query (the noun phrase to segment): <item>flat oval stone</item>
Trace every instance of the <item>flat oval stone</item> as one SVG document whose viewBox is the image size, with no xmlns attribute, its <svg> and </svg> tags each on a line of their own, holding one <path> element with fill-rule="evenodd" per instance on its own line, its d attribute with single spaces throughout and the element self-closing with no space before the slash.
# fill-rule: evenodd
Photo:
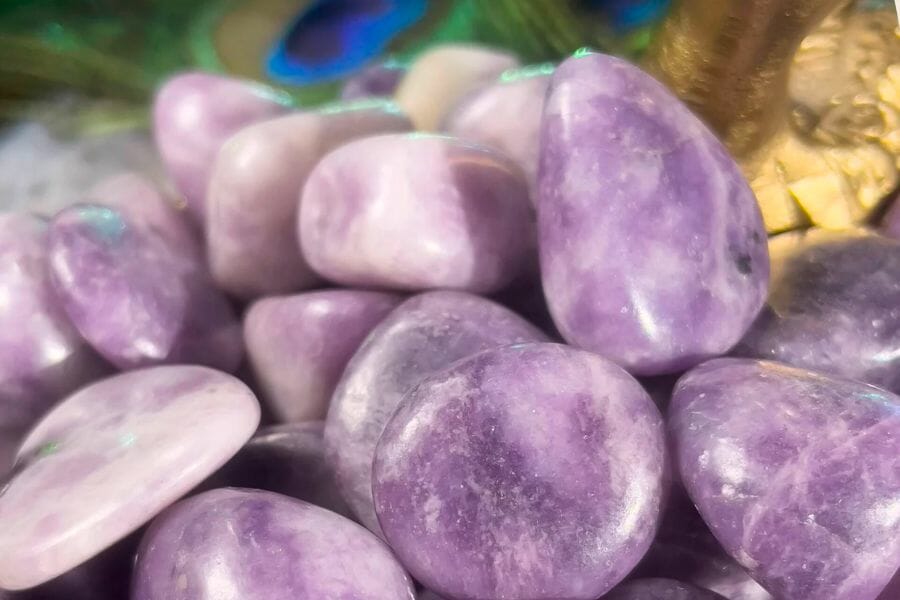
<svg viewBox="0 0 900 600">
<path fill-rule="evenodd" d="M 253 304 L 246 314 L 244 322 L 244 336 L 248 357 L 257 381 L 277 419 L 288 422 L 323 419 L 327 413 L 329 402 L 339 379 L 352 356 L 372 328 L 400 303 L 401 297 L 384 293 L 354 290 L 326 290 L 289 296 L 265 298 Z"/>
<path fill-rule="evenodd" d="M 621 368 L 597 355 L 562 345 L 534 343 L 500 347 L 471 356 L 422 381 L 408 393 L 388 423 L 377 446 L 373 467 L 373 490 L 376 512 L 388 542 L 414 577 L 426 587 L 450 598 L 552 599 L 593 600 L 605 593 L 629 573 L 650 545 L 656 531 L 662 499 L 665 452 L 663 425 L 659 411 L 639 384 Z"/>
<path fill-rule="evenodd" d="M 366 67 L 344 81 L 340 94 L 342 100 L 356 100 L 361 98 L 380 97 L 392 97 L 401 80 L 407 71 L 406 67 L 394 61 L 386 61 Z"/>
<path fill-rule="evenodd" d="M 125 213 L 99 205 L 76 205 L 60 212 L 52 221 L 48 239 L 48 256 L 53 283 L 62 304 L 75 326 L 100 354 L 121 369 L 164 363 L 198 363 L 230 371 L 238 366 L 243 353 L 240 325 L 227 299 L 214 287 L 203 262 L 170 244 L 168 239 L 140 222 L 128 218 Z"/>
<path fill-rule="evenodd" d="M 286 111 L 291 101 L 287 95 L 257 83 L 209 73 L 187 72 L 175 76 L 163 83 L 156 95 L 153 106 L 153 127 L 155 140 L 165 168 L 195 218 L 202 221 L 206 214 L 205 197 L 211 168 L 219 148 L 230 136 L 251 123 L 273 117 Z"/>
<path fill-rule="evenodd" d="M 900 396 L 859 382 L 826 376 L 772 362 L 741 359 L 719 359 L 704 364 L 685 375 L 678 383 L 670 407 L 670 427 L 682 480 L 699 512 L 723 547 L 758 581 L 780 600 L 873 600 L 900 567 Z"/>
<path fill-rule="evenodd" d="M 136 529 L 220 467 L 249 439 L 259 422 L 259 406 L 250 390 L 234 377 L 200 366 L 162 366 L 116 375 L 83 388 L 53 409 L 27 436 L 18 454 L 18 464 L 0 497 L 0 587 L 15 590 L 32 587 L 52 579 L 87 560 Z"/>
<path fill-rule="evenodd" d="M 218 489 L 182 501 L 160 516 L 147 531 L 137 558 L 131 600 L 271 600 L 278 599 L 315 600 L 328 599 L 415 600 L 412 583 L 387 547 L 376 537 L 350 520 L 310 504 L 274 493 L 256 490 Z"/>
<path fill-rule="evenodd" d="M 380 133 L 406 131 L 410 128 L 409 122 L 391 102 L 367 101 L 333 106 L 322 111 L 293 114 L 248 126 L 230 138 L 223 146 L 212 168 L 207 198 L 206 236 L 211 271 L 218 285 L 229 293 L 244 298 L 295 291 L 312 287 L 320 280 L 302 258 L 296 232 L 297 212 L 301 190 L 314 165 L 328 152 L 352 139 Z"/>
<path fill-rule="evenodd" d="M 419 55 L 399 84 L 395 96 L 396 101 L 409 116 L 418 130 L 436 131 L 447 114 L 466 93 L 494 80 L 505 71 L 519 66 L 518 60 L 511 54 L 480 46 L 460 44 L 443 44 L 429 49 Z"/>
<path fill-rule="evenodd" d="M 106 367 L 72 325 L 53 290 L 47 268 L 47 223 L 38 218 L 24 213 L 5 213 L 0 216 L 0 430 L 21 430 L 31 425 L 54 403 L 75 389 L 103 373 Z"/>
<path fill-rule="evenodd" d="M 785 234 L 772 239 L 770 246 L 773 267 L 771 289 L 768 304 L 735 351 L 737 355 L 775 360 L 796 366 L 861 380 L 898 392 L 900 388 L 900 242 L 862 231 L 838 232 L 812 230 L 808 233 Z"/>
<path fill-rule="evenodd" d="M 712 132 L 659 82 L 623 60 L 599 54 L 586 54 L 567 59 L 555 70 L 544 111 L 538 182 L 538 230 L 543 282 L 550 310 L 562 335 L 570 344 L 602 354 L 637 375 L 674 373 L 730 350 L 746 332 L 765 300 L 769 269 L 763 221 L 754 196 L 738 166 Z"/>
<path fill-rule="evenodd" d="M 528 198 L 528 188 L 521 170 L 500 153 L 450 137 L 416 134 L 373 137 L 349 143 L 323 158 L 308 178 L 301 200 L 298 233 L 304 257 L 315 270 L 328 279 L 345 285 L 412 290 L 446 288 L 486 293 L 503 288 L 526 268 L 534 247 L 532 210 Z"/>
<path fill-rule="evenodd" d="M 633 580 L 619 586 L 603 597 L 607 600 L 728 600 L 724 596 L 677 580 L 661 578 L 649 578 Z"/>
<path fill-rule="evenodd" d="M 457 360 L 486 349 L 510 343 L 547 340 L 543 333 L 510 310 L 483 298 L 459 292 L 437 291 L 415 296 L 405 301 L 373 329 L 351 360 L 333 395 L 326 420 L 325 437 L 327 456 L 334 468 L 343 495 L 362 523 L 371 530 L 381 534 L 372 501 L 372 462 L 376 445 L 388 420 L 407 392 L 425 377 L 448 366 Z"/>
</svg>

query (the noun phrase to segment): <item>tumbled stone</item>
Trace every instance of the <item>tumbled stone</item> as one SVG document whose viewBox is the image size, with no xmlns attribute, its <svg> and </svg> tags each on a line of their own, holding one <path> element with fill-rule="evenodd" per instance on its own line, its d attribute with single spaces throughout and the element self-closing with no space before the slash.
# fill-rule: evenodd
<svg viewBox="0 0 900 600">
<path fill-rule="evenodd" d="M 187 72 L 173 77 L 166 81 L 157 92 L 153 107 L 153 127 L 155 140 L 165 168 L 196 219 L 201 220 L 205 217 L 205 196 L 211 168 L 217 153 L 225 140 L 242 128 L 254 122 L 273 117 L 286 111 L 290 102 L 288 96 L 260 84 L 229 77 L 199 72 Z"/>
<path fill-rule="evenodd" d="M 54 403 L 75 389 L 101 374 L 104 369 L 103 363 L 72 325 L 54 293 L 46 265 L 47 253 L 46 245 L 47 225 L 42 219 L 23 213 L 0 214 L 0 430 L 21 430 L 31 425 Z"/>
<path fill-rule="evenodd" d="M 83 388 L 53 409 L 26 437 L 18 454 L 18 464 L 0 498 L 0 587 L 15 590 L 39 585 L 77 566 L 139 527 L 220 467 L 250 438 L 259 421 L 259 407 L 251 391 L 234 377 L 200 366 L 161 366 L 117 375 Z"/>
<path fill-rule="evenodd" d="M 755 198 L 736 163 L 711 131 L 659 82 L 623 60 L 599 54 L 584 54 L 566 60 L 555 70 L 544 110 L 538 182 L 538 232 L 544 290 L 555 322 L 568 343 L 602 354 L 637 375 L 651 375 L 676 372 L 728 351 L 745 333 L 765 300 L 769 270 L 764 226 Z"/>
<path fill-rule="evenodd" d="M 279 599 L 316 600 L 325 599 L 414 600 L 414 594 L 411 582 L 388 548 L 378 538 L 348 519 L 307 503 L 274 493 L 256 490 L 218 489 L 182 501 L 160 516 L 147 531 L 137 558 L 131 598 L 135 600 L 270 600 Z"/>
<path fill-rule="evenodd" d="M 771 362 L 742 359 L 719 359 L 704 364 L 685 375 L 677 384 L 670 407 L 670 423 L 678 467 L 685 486 L 699 512 L 723 547 L 765 587 L 780 600 L 871 600 L 877 597 L 900 565 L 900 396 L 856 381 L 831 377 Z"/>
<path fill-rule="evenodd" d="M 345 80 L 341 90 L 341 99 L 346 100 L 354 100 L 362 98 L 379 97 L 391 97 L 408 69 L 395 61 L 385 61 L 367 67 Z"/>
<path fill-rule="evenodd" d="M 428 131 L 437 130 L 450 110 L 468 93 L 484 84 L 492 82 L 505 71 L 518 66 L 518 60 L 508 53 L 472 45 L 444 44 L 432 48 L 419 55 L 399 84 L 395 96 L 396 101 L 409 116 L 418 129 Z"/>
<path fill-rule="evenodd" d="M 238 366 L 243 353 L 240 325 L 227 299 L 214 287 L 204 264 L 195 256 L 182 252 L 152 228 L 127 217 L 125 213 L 99 205 L 76 205 L 59 212 L 51 223 L 48 239 L 48 256 L 53 283 L 60 301 L 75 326 L 100 354 L 121 369 L 164 363 L 198 363 L 230 371 Z"/>
<path fill-rule="evenodd" d="M 532 600 L 536 598 L 597 599 L 627 575 L 648 548 L 656 531 L 662 498 L 665 451 L 662 417 L 644 390 L 624 370 L 600 356 L 563 345 L 534 343 L 499 347 L 476 354 L 422 381 L 408 393 L 386 426 L 378 444 L 373 465 L 373 491 L 376 513 L 387 540 L 411 574 L 428 588 L 451 598 L 502 598 L 508 600 Z"/>
<path fill-rule="evenodd" d="M 608 600 L 729 600 L 719 594 L 673 579 L 655 578 L 633 580 L 619 586 L 603 597 Z"/>
<path fill-rule="evenodd" d="M 543 333 L 513 312 L 486 299 L 460 292 L 438 291 L 414 296 L 403 303 L 374 328 L 351 360 L 333 395 L 326 421 L 325 438 L 327 455 L 334 468 L 343 495 L 362 523 L 371 530 L 381 534 L 372 503 L 372 462 L 376 445 L 388 420 L 405 394 L 423 378 L 448 366 L 455 361 L 483 350 L 509 343 L 547 340 Z"/>
<path fill-rule="evenodd" d="M 534 246 L 532 210 L 523 173 L 508 158 L 494 151 L 445 136 L 416 134 L 379 136 L 351 142 L 323 158 L 310 175 L 302 195 L 298 232 L 303 254 L 313 269 L 328 279 L 344 285 L 412 290 L 448 288 L 484 293 L 496 291 L 509 283 L 526 268 Z"/>
<path fill-rule="evenodd" d="M 324 419 L 334 389 L 348 362 L 371 329 L 401 302 L 401 297 L 384 293 L 354 290 L 325 290 L 289 296 L 265 298 L 253 304 L 246 314 L 244 322 L 244 337 L 248 357 L 259 385 L 276 417 L 286 422 Z"/>
<path fill-rule="evenodd" d="M 317 112 L 297 113 L 248 126 L 229 139 L 222 148 L 212 168 L 207 198 L 206 232 L 210 267 L 217 284 L 231 294 L 244 298 L 295 291 L 312 287 L 320 280 L 302 258 L 296 234 L 297 211 L 301 190 L 313 166 L 328 152 L 352 139 L 378 133 L 405 131 L 410 128 L 409 121 L 390 102 L 372 101 L 333 106 Z"/>
<path fill-rule="evenodd" d="M 808 233 L 783 234 L 771 240 L 772 272 L 771 291 L 767 305 L 735 351 L 737 355 L 775 360 L 796 366 L 861 380 L 895 391 L 900 391 L 900 242 L 862 231 L 838 232 L 812 230 Z"/>
</svg>

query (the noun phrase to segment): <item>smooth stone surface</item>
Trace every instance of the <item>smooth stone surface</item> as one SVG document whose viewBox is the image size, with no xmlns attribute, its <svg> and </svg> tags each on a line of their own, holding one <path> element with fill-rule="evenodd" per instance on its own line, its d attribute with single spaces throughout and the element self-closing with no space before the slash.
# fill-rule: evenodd
<svg viewBox="0 0 900 600">
<path fill-rule="evenodd" d="M 728 600 L 724 596 L 674 579 L 656 578 L 631 580 L 619 586 L 610 593 L 603 597 L 607 600 Z"/>
<path fill-rule="evenodd" d="M 319 420 L 325 417 L 332 394 L 349 360 L 372 328 L 400 303 L 401 297 L 385 293 L 354 290 L 326 290 L 289 296 L 265 298 L 254 303 L 244 317 L 244 337 L 248 357 L 258 383 L 276 418 L 284 422 Z"/>
<path fill-rule="evenodd" d="M 28 427 L 54 403 L 81 385 L 100 375 L 105 369 L 102 362 L 73 326 L 54 293 L 47 268 L 47 225 L 42 219 L 22 213 L 0 213 L 0 430 L 11 429 L 19 430 Z"/>
<path fill-rule="evenodd" d="M 392 103 L 384 101 L 365 101 L 334 106 L 317 112 L 297 113 L 248 126 L 229 139 L 222 148 L 213 166 L 207 199 L 206 237 L 211 271 L 218 285 L 231 294 L 244 298 L 295 291 L 312 287 L 321 281 L 302 258 L 296 232 L 297 212 L 301 190 L 311 170 L 326 153 L 353 139 L 379 133 L 407 131 L 411 125 Z"/>
<path fill-rule="evenodd" d="M 513 159 L 523 169 L 532 190 L 536 184 L 539 150 L 540 127 L 544 101 L 554 66 L 548 64 L 531 66 L 505 73 L 497 82 L 486 85 L 463 98 L 447 117 L 444 129 L 452 135 L 501 150 Z"/>
<path fill-rule="evenodd" d="M 806 234 L 785 234 L 772 239 L 770 249 L 773 263 L 771 293 L 766 307 L 735 351 L 738 355 L 775 360 L 797 366 L 861 380 L 895 391 L 900 391 L 900 242 L 860 231 L 840 233 L 812 230 Z"/>
<path fill-rule="evenodd" d="M 826 598 L 833 600 L 870 600 L 876 598 L 900 565 L 900 396 L 856 381 L 829 377 L 772 362 L 739 359 L 721 359 L 708 362 L 685 375 L 676 386 L 669 414 L 676 459 L 686 489 L 701 515 L 723 547 L 779 600 Z"/>
<path fill-rule="evenodd" d="M 212 164 L 221 146 L 230 136 L 251 123 L 273 117 L 286 111 L 291 101 L 287 95 L 257 83 L 209 73 L 187 72 L 173 77 L 163 83 L 156 95 L 153 107 L 153 127 L 155 140 L 165 168 L 195 218 L 202 221 L 206 214 L 205 199 Z"/>
<path fill-rule="evenodd" d="M 534 248 L 533 217 L 523 172 L 507 158 L 497 152 L 450 137 L 416 134 L 379 136 L 352 142 L 324 157 L 309 176 L 302 195 L 298 232 L 303 254 L 312 268 L 328 279 L 346 285 L 410 290 L 448 288 L 488 294 L 507 285 L 527 267 Z"/>
<path fill-rule="evenodd" d="M 220 467 L 250 438 L 259 421 L 259 407 L 251 391 L 235 377 L 200 366 L 165 366 L 133 371 L 99 381 L 72 395 L 50 412 L 27 436 L 18 454 L 19 466 L 0 499 L 0 588 L 21 589 L 44 583 L 91 558 L 143 524 Z"/>
<path fill-rule="evenodd" d="M 341 100 L 354 100 L 362 98 L 379 97 L 389 97 L 393 95 L 401 80 L 407 72 L 407 68 L 393 61 L 387 61 L 366 67 L 354 75 L 346 79 L 341 89 Z"/>
<path fill-rule="evenodd" d="M 451 598 L 502 598 L 506 600 L 597 599 L 627 575 L 647 550 L 656 532 L 662 499 L 665 464 L 665 443 L 662 416 L 640 385 L 622 369 L 600 356 L 563 345 L 533 343 L 499 347 L 474 355 L 426 379 L 409 392 L 388 423 L 377 446 L 373 468 L 373 491 L 377 516 L 387 540 L 414 577 L 426 587 Z"/>
<path fill-rule="evenodd" d="M 505 71 L 518 66 L 518 60 L 510 54 L 488 48 L 471 45 L 447 44 L 433 47 L 420 54 L 401 81 L 396 91 L 395 100 L 411 119 L 417 129 L 428 131 L 437 130 L 450 110 L 469 92 L 496 79 Z"/>
<path fill-rule="evenodd" d="M 637 375 L 674 373 L 730 350 L 746 332 L 765 300 L 769 269 L 764 225 L 756 200 L 736 163 L 711 131 L 659 82 L 621 59 L 589 53 L 565 60 L 553 75 L 542 124 L 538 192 L 538 231 L 543 281 L 549 307 L 560 332 L 569 343 L 602 354 Z"/>
<path fill-rule="evenodd" d="M 58 297 L 74 325 L 102 356 L 121 369 L 165 363 L 196 363 L 231 371 L 238 366 L 243 353 L 240 324 L 228 300 L 214 286 L 203 263 L 195 256 L 182 251 L 152 227 L 128 217 L 125 212 L 98 205 L 75 205 L 60 212 L 51 223 L 48 239 L 48 257 L 52 278 Z"/>
<path fill-rule="evenodd" d="M 350 361 L 334 393 L 326 420 L 325 438 L 327 457 L 334 468 L 343 495 L 362 523 L 371 530 L 381 534 L 373 506 L 371 469 L 376 445 L 388 420 L 407 392 L 425 377 L 448 366 L 458 360 L 486 349 L 510 343 L 547 340 L 543 333 L 513 312 L 486 299 L 460 292 L 438 291 L 418 295 L 408 299 L 376 326 Z"/>
<path fill-rule="evenodd" d="M 279 599 L 306 600 L 340 599 L 355 600 L 414 600 L 412 583 L 387 547 L 371 533 L 345 518 L 310 504 L 270 492 L 234 489 L 218 489 L 190 498 L 174 506 L 154 522 L 144 539 L 137 559 L 131 600 L 270 600 Z"/>
<path fill-rule="evenodd" d="M 262 429 L 212 478 L 214 487 L 237 487 L 263 489 L 299 499 L 349 517 L 351 512 L 338 491 L 333 471 L 326 461 L 324 443 L 324 421 L 311 421 L 266 427 Z"/>
</svg>

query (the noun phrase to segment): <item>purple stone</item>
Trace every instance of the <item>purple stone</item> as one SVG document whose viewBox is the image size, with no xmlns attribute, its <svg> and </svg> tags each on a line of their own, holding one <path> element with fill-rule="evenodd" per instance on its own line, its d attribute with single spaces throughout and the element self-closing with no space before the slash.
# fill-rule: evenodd
<svg viewBox="0 0 900 600">
<path fill-rule="evenodd" d="M 127 218 L 126 213 L 98 205 L 76 205 L 61 211 L 52 221 L 48 237 L 49 259 L 53 282 L 61 302 L 75 326 L 100 354 L 121 369 L 164 363 L 198 363 L 230 371 L 238 366 L 243 352 L 240 325 L 229 302 L 213 285 L 204 265 L 198 258 L 171 245 L 169 240 L 141 222 Z"/>
<path fill-rule="evenodd" d="M 213 479 L 214 487 L 230 486 L 261 489 L 279 493 L 299 499 L 349 517 L 352 513 L 340 496 L 332 470 L 325 460 L 324 439 L 324 421 L 311 421 L 262 428 Z"/>
<path fill-rule="evenodd" d="M 385 293 L 351 290 L 327 290 L 282 297 L 265 298 L 253 304 L 245 316 L 244 335 L 248 356 L 257 381 L 276 417 L 286 422 L 324 419 L 334 389 L 348 362 L 371 329 L 401 302 L 401 297 Z"/>
<path fill-rule="evenodd" d="M 368 101 L 334 106 L 318 112 L 292 114 L 246 127 L 234 136 L 224 145 L 213 166 L 209 187 L 206 224 L 209 258 L 212 273 L 219 286 L 228 292 L 243 298 L 293 291 L 312 287 L 320 280 L 302 258 L 296 232 L 298 202 L 301 190 L 310 172 L 323 155 L 352 139 L 378 133 L 408 131 L 410 123 L 390 102 Z"/>
<path fill-rule="evenodd" d="M 566 59 L 554 73 L 544 111 L 538 183 L 538 232 L 544 288 L 552 315 L 563 337 L 573 345 L 600 353 L 638 375 L 674 373 L 728 351 L 745 333 L 765 300 L 769 269 L 764 226 L 756 200 L 736 163 L 711 131 L 663 86 L 641 70 L 619 59 L 599 54 L 589 54 Z"/>
<path fill-rule="evenodd" d="M 662 497 L 665 454 L 662 416 L 640 385 L 620 367 L 594 354 L 558 344 L 531 343 L 500 347 L 474 355 L 422 381 L 408 393 L 388 423 L 377 446 L 373 467 L 373 490 L 376 512 L 387 540 L 413 576 L 425 586 L 449 598 L 502 598 L 508 600 L 532 600 L 537 598 L 596 599 L 625 577 L 647 550 L 656 531 Z"/>
<path fill-rule="evenodd" d="M 251 123 L 273 117 L 286 111 L 290 102 L 287 95 L 253 82 L 200 72 L 188 72 L 173 77 L 164 83 L 157 93 L 153 108 L 153 128 L 157 146 L 166 169 L 194 216 L 201 221 L 205 218 L 205 195 L 213 162 L 220 147 L 230 136 Z"/>
<path fill-rule="evenodd" d="M 729 600 L 716 593 L 673 579 L 655 578 L 633 580 L 619 586 L 610 593 L 604 596 L 604 600 Z"/>
<path fill-rule="evenodd" d="M 16 431 L 0 430 L 0 479 L 10 471 L 13 465 L 20 441 L 21 441 L 22 434 Z"/>
<path fill-rule="evenodd" d="M 775 360 L 796 366 L 861 380 L 896 392 L 900 391 L 900 242 L 861 231 L 839 233 L 814 230 L 807 233 L 791 233 L 776 237 L 770 243 L 772 262 L 772 283 L 768 304 L 735 351 L 737 355 Z"/>
<path fill-rule="evenodd" d="M 42 219 L 23 213 L 0 213 L 0 430 L 20 430 L 28 427 L 54 403 L 75 389 L 101 374 L 105 369 L 102 362 L 71 324 L 53 291 L 46 265 L 47 225 Z"/>
<path fill-rule="evenodd" d="M 13 590 L 33 587 L 72 569 L 129 534 L 218 469 L 250 438 L 259 421 L 259 406 L 250 390 L 235 377 L 200 366 L 161 366 L 118 375 L 87 386 L 55 407 L 27 436 L 18 454 L 18 463 L 0 499 L 0 587 Z"/>
<path fill-rule="evenodd" d="M 407 68 L 393 61 L 386 61 L 366 67 L 345 81 L 341 90 L 341 100 L 354 100 L 373 97 L 391 97 L 407 71 Z"/>
<path fill-rule="evenodd" d="M 286 496 L 258 490 L 218 489 L 181 501 L 158 518 L 145 535 L 135 568 L 131 600 L 273 600 L 277 599 L 316 600 L 332 599 L 361 600 L 414 600 L 412 583 L 387 547 L 376 537 L 352 521 L 323 509 Z"/>
<path fill-rule="evenodd" d="M 772 362 L 741 359 L 712 360 L 686 374 L 678 383 L 670 407 L 670 423 L 677 463 L 686 489 L 703 518 L 722 545 L 764 587 L 780 600 L 871 600 L 877 597 L 900 565 L 900 396 L 860 382 L 826 376 Z"/>
<path fill-rule="evenodd" d="M 525 269 L 534 252 L 533 219 L 526 183 L 520 169 L 499 153 L 452 138 L 433 135 L 384 135 L 352 142 L 327 155 L 310 174 L 301 201 L 298 233 L 304 255 L 311 266 L 324 277 L 344 285 L 412 290 L 446 288 L 487 293 L 503 288 Z"/>
<path fill-rule="evenodd" d="M 376 445 L 388 420 L 405 394 L 423 378 L 448 366 L 455 361 L 486 349 L 510 343 L 547 340 L 545 335 L 513 312 L 488 300 L 461 292 L 437 291 L 415 296 L 407 300 L 375 327 L 351 360 L 333 395 L 326 422 L 325 437 L 327 455 L 335 470 L 339 485 L 346 500 L 362 523 L 371 530 L 381 534 L 373 506 L 371 470 Z"/>
</svg>

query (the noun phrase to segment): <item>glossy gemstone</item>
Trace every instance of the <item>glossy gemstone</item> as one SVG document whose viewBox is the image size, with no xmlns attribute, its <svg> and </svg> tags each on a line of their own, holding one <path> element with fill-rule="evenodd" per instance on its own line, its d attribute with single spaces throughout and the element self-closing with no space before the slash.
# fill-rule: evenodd
<svg viewBox="0 0 900 600">
<path fill-rule="evenodd" d="M 323 111 L 293 114 L 246 127 L 225 143 L 212 168 L 207 200 L 207 242 L 211 271 L 218 285 L 231 294 L 245 298 L 295 291 L 312 287 L 320 280 L 302 258 L 296 234 L 297 211 L 301 190 L 312 168 L 325 154 L 351 139 L 379 133 L 405 131 L 410 128 L 409 121 L 389 102 L 369 101 L 333 106 Z"/>
<path fill-rule="evenodd" d="M 248 357 L 257 380 L 276 417 L 282 421 L 303 421 L 324 419 L 335 387 L 348 362 L 365 337 L 402 299 L 398 296 L 383 293 L 353 290 L 327 290 L 289 296 L 265 298 L 253 304 L 245 316 L 244 335 Z"/>
<path fill-rule="evenodd" d="M 273 117 L 288 110 L 289 97 L 257 83 L 202 72 L 188 72 L 173 77 L 164 83 L 157 93 L 153 108 L 153 126 L 156 143 L 166 170 L 194 216 L 201 221 L 205 216 L 205 196 L 211 168 L 217 153 L 225 140 L 242 128 L 254 122 Z"/>
<path fill-rule="evenodd" d="M 198 258 L 172 245 L 170 240 L 145 223 L 131 219 L 124 212 L 98 205 L 77 205 L 59 212 L 51 224 L 48 241 L 50 269 L 54 285 L 61 302 L 75 326 L 100 354 L 121 369 L 164 363 L 198 363 L 226 370 L 235 370 L 243 355 L 240 325 L 229 302 L 213 285 L 204 265 Z"/>
<path fill-rule="evenodd" d="M 712 132 L 660 83 L 625 61 L 597 53 L 568 58 L 553 74 L 542 125 L 538 189 L 538 232 L 544 288 L 551 312 L 562 335 L 570 344 L 600 353 L 634 373 L 648 375 L 676 372 L 728 351 L 747 330 L 765 300 L 769 270 L 765 231 L 755 198 L 736 163 Z"/>
<path fill-rule="evenodd" d="M 826 598 L 833 600 L 871 600 L 877 597 L 900 565 L 900 396 L 856 381 L 834 378 L 772 362 L 739 359 L 719 359 L 704 364 L 685 375 L 676 386 L 670 410 L 670 424 L 678 466 L 686 489 L 703 518 L 725 549 L 779 600 Z"/>
<path fill-rule="evenodd" d="M 677 580 L 660 578 L 633 580 L 619 586 L 603 598 L 607 600 L 728 600 L 724 596 Z"/>
<path fill-rule="evenodd" d="M 900 242 L 861 231 L 839 233 L 813 230 L 808 233 L 785 234 L 771 239 L 772 273 L 771 293 L 767 305 L 735 352 L 739 355 L 776 360 L 797 366 L 861 380 L 895 391 L 900 391 Z"/>
<path fill-rule="evenodd" d="M 139 527 L 221 466 L 250 438 L 259 421 L 259 407 L 251 391 L 240 381 L 223 373 L 199 366 L 164 366 L 123 373 L 87 386 L 58 405 L 27 436 L 18 454 L 19 465 L 0 498 L 0 587 L 13 590 L 31 587 L 49 580 L 77 566 Z"/>
<path fill-rule="evenodd" d="M 342 493 L 362 523 L 371 530 L 380 533 L 372 502 L 372 462 L 376 445 L 388 420 L 406 393 L 426 376 L 447 367 L 455 361 L 483 350 L 509 343 L 546 340 L 545 335 L 515 313 L 486 299 L 459 292 L 440 291 L 422 294 L 408 299 L 376 326 L 349 363 L 332 399 L 326 422 L 325 441 L 329 460 L 334 467 Z"/>
<path fill-rule="evenodd" d="M 373 468 L 373 490 L 376 512 L 387 540 L 411 574 L 428 588 L 450 598 L 556 599 L 593 600 L 613 587 L 639 562 L 656 532 L 662 498 L 665 457 L 662 418 L 647 394 L 628 373 L 600 356 L 563 345 L 534 343 L 499 347 L 476 354 L 424 380 L 409 392 L 386 426 L 376 450 Z"/>
<path fill-rule="evenodd" d="M 176 505 L 159 517 L 147 532 L 138 555 L 131 600 L 272 600 L 276 599 L 319 600 L 327 599 L 414 600 L 413 585 L 390 551 L 378 538 L 348 519 L 307 503 L 274 493 L 256 490 L 218 489 L 188 499 Z"/>
<path fill-rule="evenodd" d="M 417 134 L 380 136 L 352 142 L 327 155 L 313 170 L 304 189 L 301 203 L 298 233 L 305 258 L 314 269 L 328 279 L 346 285 L 412 290 L 448 288 L 485 293 L 503 288 L 526 268 L 534 247 L 532 211 L 523 174 L 509 159 L 491 150 L 449 137 Z"/>
<path fill-rule="evenodd" d="M 341 91 L 341 99 L 346 100 L 353 100 L 372 97 L 391 97 L 408 69 L 395 62 L 387 61 L 366 67 L 344 81 Z"/>
</svg>

